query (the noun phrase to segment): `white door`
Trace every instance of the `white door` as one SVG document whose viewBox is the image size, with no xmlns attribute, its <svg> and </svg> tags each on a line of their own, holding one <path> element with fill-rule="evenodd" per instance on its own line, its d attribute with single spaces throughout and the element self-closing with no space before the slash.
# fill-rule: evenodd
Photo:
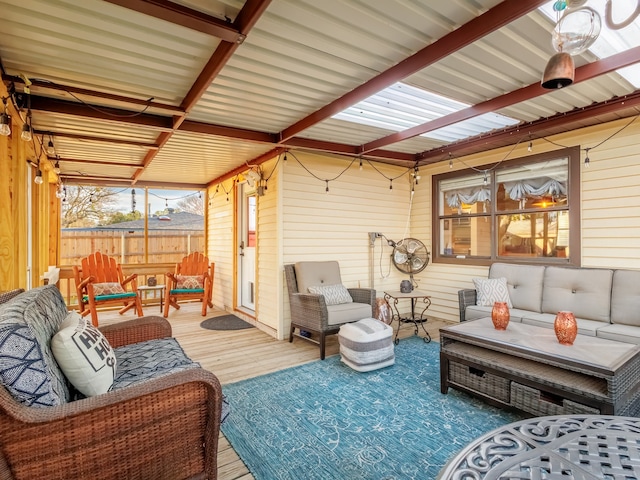
<svg viewBox="0 0 640 480">
<path fill-rule="evenodd" d="M 237 224 L 239 244 L 238 247 L 238 283 L 237 287 L 238 295 L 238 306 L 242 309 L 249 311 L 251 313 L 255 313 L 255 263 L 256 241 L 256 206 L 257 198 L 255 187 L 249 187 L 247 183 L 241 183 L 238 192 L 238 199 L 239 203 Z"/>
</svg>

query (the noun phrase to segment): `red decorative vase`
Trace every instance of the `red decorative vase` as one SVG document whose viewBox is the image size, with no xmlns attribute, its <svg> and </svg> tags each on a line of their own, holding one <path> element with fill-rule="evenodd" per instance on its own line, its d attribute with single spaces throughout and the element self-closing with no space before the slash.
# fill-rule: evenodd
<svg viewBox="0 0 640 480">
<path fill-rule="evenodd" d="M 565 345 L 572 345 L 577 335 L 578 328 L 577 326 L 577 322 L 573 313 L 569 311 L 562 311 L 558 312 L 554 322 L 554 330 L 560 344 Z"/>
<path fill-rule="evenodd" d="M 508 324 L 510 319 L 510 314 L 508 306 L 506 302 L 495 302 L 493 307 L 491 316 L 495 329 L 500 330 L 506 330 Z"/>
</svg>

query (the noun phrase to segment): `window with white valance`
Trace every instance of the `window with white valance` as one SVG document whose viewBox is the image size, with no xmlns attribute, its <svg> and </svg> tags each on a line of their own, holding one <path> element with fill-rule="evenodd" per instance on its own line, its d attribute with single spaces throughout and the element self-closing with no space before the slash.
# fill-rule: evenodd
<svg viewBox="0 0 640 480">
<path fill-rule="evenodd" d="M 434 224 L 434 245 L 439 245 L 433 261 L 456 262 L 489 263 L 494 260 L 509 261 L 545 260 L 550 263 L 579 263 L 579 230 L 570 226 L 579 224 L 579 192 L 578 183 L 580 160 L 578 146 L 560 151 L 537 155 L 485 167 L 480 167 L 458 172 L 452 172 L 434 177 L 434 189 L 437 200 L 433 206 Z"/>
</svg>

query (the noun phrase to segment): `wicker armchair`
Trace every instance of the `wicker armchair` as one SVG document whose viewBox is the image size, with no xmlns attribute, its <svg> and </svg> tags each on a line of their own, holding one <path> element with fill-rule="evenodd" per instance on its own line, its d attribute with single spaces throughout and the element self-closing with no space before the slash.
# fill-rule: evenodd
<svg viewBox="0 0 640 480">
<path fill-rule="evenodd" d="M 153 379 L 122 389 L 52 407 L 29 407 L 17 402 L 4 387 L 0 387 L 0 479 L 86 479 L 217 479 L 217 452 L 221 413 L 222 391 L 218 379 L 211 373 L 200 368 L 193 368 Z M 171 326 L 162 317 L 144 317 L 100 328 L 114 348 L 127 344 L 171 336 Z"/>
<path fill-rule="evenodd" d="M 291 324 L 289 342 L 293 341 L 294 336 L 319 344 L 321 360 L 325 358 L 325 342 L 328 335 L 338 333 L 340 326 L 345 323 L 353 322 L 372 316 L 376 298 L 376 290 L 367 288 L 347 288 L 349 293 L 354 302 L 340 305 L 328 305 L 324 295 L 308 293 L 308 287 L 312 285 L 324 285 L 341 284 L 339 265 L 335 262 L 301 262 L 284 266 L 290 304 L 291 318 Z M 313 335 L 317 338 L 300 334 L 303 332 Z M 294 333 L 297 327 L 300 333 Z"/>
<path fill-rule="evenodd" d="M 459 314 L 460 322 L 465 322 L 465 311 L 467 306 L 476 304 L 477 293 L 475 289 L 464 289 L 458 291 L 459 309 Z"/>
</svg>

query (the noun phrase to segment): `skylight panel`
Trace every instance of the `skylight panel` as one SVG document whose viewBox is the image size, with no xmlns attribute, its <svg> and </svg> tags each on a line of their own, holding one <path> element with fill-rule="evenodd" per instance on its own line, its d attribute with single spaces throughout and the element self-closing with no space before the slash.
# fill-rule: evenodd
<svg viewBox="0 0 640 480">
<path fill-rule="evenodd" d="M 444 97 L 431 92 L 399 82 L 333 116 L 333 118 L 394 131 L 401 131 L 436 119 L 467 108 L 468 104 Z M 519 121 L 499 114 L 491 113 L 420 135 L 429 138 L 447 142 L 459 140 L 500 128 L 519 123 Z"/>
<path fill-rule="evenodd" d="M 604 1 L 592 1 L 584 5 L 590 7 L 600 15 L 602 20 L 602 25 L 600 34 L 596 40 L 587 50 L 600 59 L 617 54 L 640 45 L 640 17 L 628 26 L 618 30 L 612 30 L 607 27 L 605 20 Z M 614 22 L 620 22 L 632 14 L 637 5 L 636 0 L 614 0 L 613 5 Z M 640 66 L 635 65 L 615 71 L 635 87 L 640 89 Z M 548 2 L 538 9 L 556 24 L 559 15 L 553 9 L 554 2 Z M 551 30 L 548 37 L 551 44 Z"/>
</svg>

